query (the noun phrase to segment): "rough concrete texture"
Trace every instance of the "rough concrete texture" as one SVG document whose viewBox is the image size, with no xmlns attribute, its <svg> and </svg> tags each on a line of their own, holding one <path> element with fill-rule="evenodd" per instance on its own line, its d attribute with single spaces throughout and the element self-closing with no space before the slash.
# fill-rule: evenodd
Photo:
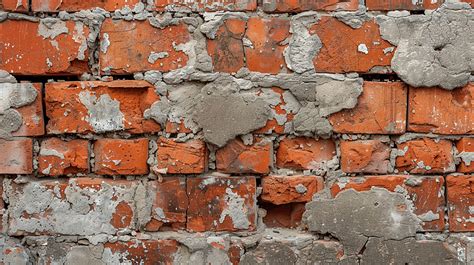
<svg viewBox="0 0 474 265">
<path fill-rule="evenodd" d="M 404 82 L 415 87 L 429 87 L 438 86 L 450 90 L 467 84 L 474 69 L 474 12 L 468 3 L 453 3 L 449 1 L 439 9 L 424 15 L 394 17 L 382 15 L 377 17 L 382 37 L 397 47 L 390 66 Z"/>
</svg>

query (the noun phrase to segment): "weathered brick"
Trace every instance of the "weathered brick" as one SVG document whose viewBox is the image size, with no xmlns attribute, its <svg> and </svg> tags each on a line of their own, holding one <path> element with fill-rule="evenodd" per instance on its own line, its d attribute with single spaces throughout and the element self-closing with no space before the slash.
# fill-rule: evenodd
<svg viewBox="0 0 474 265">
<path fill-rule="evenodd" d="M 94 235 L 103 233 L 113 234 L 122 229 L 134 229 L 135 225 L 134 195 L 138 182 L 134 181 L 117 180 L 94 178 L 77 178 L 75 179 L 64 179 L 29 182 L 25 184 L 17 184 L 13 182 L 8 182 L 9 213 L 9 234 L 16 236 L 27 234 L 48 235 L 62 234 L 67 235 Z"/>
<path fill-rule="evenodd" d="M 460 159 L 460 163 L 458 166 L 457 170 L 458 172 L 469 173 L 474 173 L 474 138 L 465 138 L 467 137 L 460 139 L 456 144 L 456 148 L 458 152 L 458 156 Z"/>
<path fill-rule="evenodd" d="M 161 181 L 153 181 L 149 182 L 149 194 L 151 194 L 153 202 L 152 205 L 152 217 L 149 223 L 146 225 L 145 230 L 149 231 L 170 230 L 180 230 L 186 228 L 186 215 L 188 207 L 188 200 L 186 186 L 186 178 L 170 177 L 166 177 Z"/>
<path fill-rule="evenodd" d="M 11 140 L 6 140 L 0 139 L 0 174 L 29 174 L 33 173 L 33 143 L 32 139 L 25 138 L 21 139 L 17 139 Z"/>
<path fill-rule="evenodd" d="M 318 176 L 279 176 L 273 175 L 262 178 L 262 193 L 261 198 L 263 201 L 278 205 L 299 202 L 310 202 L 314 194 L 324 188 L 324 181 L 322 177 Z"/>
<path fill-rule="evenodd" d="M 147 162 L 148 156 L 148 139 L 144 138 L 139 139 L 128 140 L 116 139 L 99 139 L 94 144 L 95 164 L 93 170 L 96 173 L 102 175 L 139 175 L 148 174 L 149 171 Z"/>
<path fill-rule="evenodd" d="M 12 132 L 12 136 L 18 136 L 16 137 L 25 136 L 40 136 L 44 135 L 45 131 L 43 113 L 43 103 L 42 88 L 42 84 L 35 83 L 33 85 L 36 89 L 38 93 L 36 99 L 32 104 L 21 107 L 16 109 L 21 115 L 23 120 L 22 126 L 16 131 Z"/>
<path fill-rule="evenodd" d="M 377 66 L 389 66 L 393 55 L 390 51 L 391 44 L 381 38 L 379 28 L 374 20 L 367 21 L 359 28 L 354 29 L 333 17 L 323 16 L 319 22 L 311 27 L 310 32 L 318 35 L 323 45 L 318 54 L 313 60 L 314 65 L 317 72 L 341 73 L 348 72 L 367 72 Z"/>
<path fill-rule="evenodd" d="M 170 174 L 195 174 L 204 173 L 207 167 L 208 155 L 205 142 L 201 140 L 189 140 L 185 142 L 178 142 L 172 139 L 168 139 L 161 137 L 158 142 L 157 161 L 158 159 L 158 168 L 163 169 Z"/>
<path fill-rule="evenodd" d="M 145 120 L 142 113 L 160 98 L 154 93 L 154 87 L 147 82 L 143 81 L 124 81 L 100 82 L 73 82 L 47 83 L 45 100 L 46 104 L 46 114 L 49 119 L 47 126 L 48 133 L 56 134 L 67 133 L 100 133 L 116 131 L 125 131 L 131 133 L 136 133 L 155 132 L 160 130 L 160 127 L 154 120 Z"/>
<path fill-rule="evenodd" d="M 248 21 L 245 36 L 252 43 L 252 47 L 244 47 L 247 68 L 251 71 L 276 74 L 286 68 L 283 52 L 287 45 L 283 45 L 282 42 L 289 37 L 289 28 L 290 24 L 288 19 L 276 18 L 267 18 L 251 17 Z"/>
<path fill-rule="evenodd" d="M 293 228 L 297 227 L 301 224 L 302 216 L 305 211 L 305 203 L 292 203 L 280 205 L 276 205 L 269 203 L 261 202 L 258 206 L 266 210 L 266 214 L 263 218 L 263 221 L 267 227 L 271 228 L 276 227 Z"/>
<path fill-rule="evenodd" d="M 66 141 L 56 138 L 50 138 L 43 141 L 42 140 L 40 152 L 38 159 L 39 165 L 38 171 L 42 174 L 52 176 L 57 176 L 82 173 L 84 174 L 89 172 L 89 144 L 87 140 L 75 139 L 77 140 Z"/>
<path fill-rule="evenodd" d="M 200 12 L 205 11 L 223 11 L 221 10 L 230 11 L 252 11 L 256 9 L 257 5 L 257 0 L 219 0 L 197 1 L 175 0 L 153 0 L 155 9 L 159 11 L 172 10 L 184 10 L 188 9 L 195 12 L 198 11 Z"/>
<path fill-rule="evenodd" d="M 474 84 L 469 84 L 464 87 L 450 91 L 439 88 L 414 88 L 410 87 L 409 92 L 409 97 L 408 130 L 416 132 L 430 132 L 440 134 L 474 134 L 474 111 L 472 111 L 474 103 Z"/>
<path fill-rule="evenodd" d="M 328 11 L 337 10 L 358 10 L 359 1 L 357 0 L 299 0 L 264 0 L 262 4 L 263 10 L 266 12 L 299 12 L 311 10 L 324 10 Z"/>
<path fill-rule="evenodd" d="M 187 55 L 182 51 L 177 51 L 174 46 L 187 43 L 191 38 L 186 25 L 182 23 L 181 24 L 169 26 L 164 29 L 160 29 L 153 26 L 147 21 L 131 21 L 106 19 L 102 25 L 100 36 L 101 38 L 101 51 L 99 56 L 100 68 L 102 72 L 114 74 L 123 74 L 153 70 L 166 72 L 186 66 L 188 59 Z"/>
<path fill-rule="evenodd" d="M 242 39 L 243 39 L 246 29 L 246 20 L 231 18 L 226 20 L 219 28 L 214 39 L 207 39 L 207 50 L 212 60 L 214 71 L 219 72 L 235 73 L 241 68 L 245 66 L 244 48 Z"/>
<path fill-rule="evenodd" d="M 384 11 L 397 10 L 416 10 L 435 9 L 441 5 L 443 1 L 441 0 L 437 1 L 427 0 L 416 1 L 406 0 L 388 0 L 384 1 L 376 0 L 366 0 L 365 4 L 368 10 L 380 10 Z"/>
<path fill-rule="evenodd" d="M 225 173 L 255 173 L 262 174 L 269 173 L 272 162 L 272 154 L 273 152 L 272 143 L 265 140 L 255 139 L 253 145 L 246 145 L 239 139 L 235 139 L 228 142 L 224 147 L 217 150 L 216 153 L 216 162 L 218 170 Z"/>
<path fill-rule="evenodd" d="M 363 87 L 363 91 L 355 108 L 341 111 L 330 116 L 330 120 L 335 132 L 342 133 L 388 134 L 401 134 L 405 132 L 406 122 L 407 100 L 407 90 L 404 84 L 400 82 L 369 82 L 365 81 Z"/>
<path fill-rule="evenodd" d="M 174 240 L 137 240 L 136 239 L 126 242 L 122 242 L 108 243 L 104 244 L 104 255 L 109 255 L 108 264 L 140 264 L 144 265 L 161 264 L 173 264 L 174 258 L 178 253 L 179 248 L 178 242 Z"/>
<path fill-rule="evenodd" d="M 449 226 L 449 230 L 455 232 L 470 232 L 474 231 L 474 224 L 473 220 L 474 216 L 474 176 L 464 175 L 452 176 L 447 176 L 446 183 L 447 181 L 447 200 L 448 206 Z"/>
<path fill-rule="evenodd" d="M 67 11 L 71 12 L 76 11 L 80 11 L 86 9 L 101 8 L 107 11 L 113 11 L 127 7 L 132 8 L 141 0 L 99 0 L 101 1 L 93 0 L 32 0 L 31 5 L 33 11 L 38 12 L 48 12 Z"/>
<path fill-rule="evenodd" d="M 14 11 L 17 12 L 25 12 L 29 10 L 29 1 L 27 0 L 0 0 L 0 10 Z"/>
<path fill-rule="evenodd" d="M 331 140 L 320 139 L 318 140 L 312 138 L 300 137 L 295 138 L 285 138 L 280 141 L 276 156 L 276 163 L 279 168 L 286 168 L 300 170 L 317 169 L 321 168 L 336 155 L 336 150 L 335 143 Z"/>
<path fill-rule="evenodd" d="M 351 188 L 360 191 L 366 191 L 374 187 L 384 188 L 392 192 L 396 191 L 401 192 L 402 190 L 407 192 L 408 197 L 413 203 L 415 207 L 414 212 L 423 222 L 422 227 L 424 231 L 443 231 L 445 226 L 444 219 L 445 198 L 444 197 L 444 178 L 441 176 L 425 177 L 397 175 L 397 176 L 384 175 L 382 176 L 369 176 L 362 178 L 343 178 L 338 180 L 331 188 L 332 195 L 335 196 L 340 192 Z"/>
<path fill-rule="evenodd" d="M 85 72 L 89 72 L 87 38 L 90 30 L 81 22 L 55 20 L 56 24 L 51 25 L 43 19 L 40 23 L 23 20 L 6 20 L 0 24 L 0 52 L 2 55 L 2 60 L 0 60 L 0 69 L 14 74 L 23 75 L 49 75 L 54 74 L 79 75 Z M 64 32 L 56 36 L 56 31 Z M 47 25 L 53 28 L 48 29 Z"/>
<path fill-rule="evenodd" d="M 296 101 L 294 97 L 290 92 L 277 87 L 272 87 L 271 90 L 260 90 L 259 95 L 263 94 L 269 95 L 269 93 L 273 93 L 279 97 L 279 102 L 275 105 L 271 104 L 270 106 L 272 110 L 271 112 L 273 116 L 272 118 L 268 120 L 265 126 L 255 131 L 254 133 L 261 134 L 269 134 L 273 133 L 280 134 L 284 134 L 294 118 L 297 109 L 293 109 L 290 104 Z"/>
<path fill-rule="evenodd" d="M 408 141 L 397 145 L 399 155 L 396 159 L 396 168 L 400 171 L 404 171 L 417 174 L 434 173 L 447 173 L 455 171 L 455 167 L 451 141 L 445 140 L 441 140 L 437 141 L 427 138 Z"/>
<path fill-rule="evenodd" d="M 187 230 L 198 232 L 207 231 L 227 231 L 254 230 L 256 227 L 256 181 L 254 177 L 212 177 L 187 178 L 187 192 L 189 200 L 189 207 L 187 213 Z"/>
<path fill-rule="evenodd" d="M 343 141 L 340 143 L 341 155 L 341 167 L 344 172 L 351 173 L 366 173 L 385 174 L 388 172 L 390 160 L 390 147 L 378 140 L 361 140 L 359 141 Z"/>
</svg>

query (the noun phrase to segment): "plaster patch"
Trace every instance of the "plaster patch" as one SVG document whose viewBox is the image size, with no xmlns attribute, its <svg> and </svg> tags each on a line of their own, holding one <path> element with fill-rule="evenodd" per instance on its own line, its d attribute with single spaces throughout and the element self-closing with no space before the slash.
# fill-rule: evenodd
<svg viewBox="0 0 474 265">
<path fill-rule="evenodd" d="M 86 121 L 92 126 L 95 132 L 100 133 L 114 131 L 119 131 L 124 129 L 124 116 L 120 109 L 120 102 L 111 98 L 108 94 L 103 94 L 98 98 L 89 91 L 81 91 L 79 94 L 79 98 L 81 102 L 86 108 L 88 111 L 88 117 L 86 117 Z"/>
</svg>

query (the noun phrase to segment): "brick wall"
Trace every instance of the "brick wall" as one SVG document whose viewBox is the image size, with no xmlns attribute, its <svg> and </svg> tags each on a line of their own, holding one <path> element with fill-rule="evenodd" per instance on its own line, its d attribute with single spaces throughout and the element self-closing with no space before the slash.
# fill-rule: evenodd
<svg viewBox="0 0 474 265">
<path fill-rule="evenodd" d="M 219 1 L 123 0 L 84 1 L 70 0 L 0 0 L 0 242 L 0 264 L 403 264 L 472 264 L 474 260 L 474 107 L 473 1 L 446 1 L 224 0 Z"/>
</svg>

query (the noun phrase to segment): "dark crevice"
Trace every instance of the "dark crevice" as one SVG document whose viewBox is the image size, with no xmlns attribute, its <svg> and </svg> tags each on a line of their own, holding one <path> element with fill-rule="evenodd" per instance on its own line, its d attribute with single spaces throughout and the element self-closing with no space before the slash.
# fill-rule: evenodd
<svg viewBox="0 0 474 265">
<path fill-rule="evenodd" d="M 364 80 L 365 81 L 369 81 L 392 82 L 401 81 L 401 80 L 395 73 L 389 74 L 381 74 L 365 73 L 361 73 L 359 74 Z"/>
</svg>

